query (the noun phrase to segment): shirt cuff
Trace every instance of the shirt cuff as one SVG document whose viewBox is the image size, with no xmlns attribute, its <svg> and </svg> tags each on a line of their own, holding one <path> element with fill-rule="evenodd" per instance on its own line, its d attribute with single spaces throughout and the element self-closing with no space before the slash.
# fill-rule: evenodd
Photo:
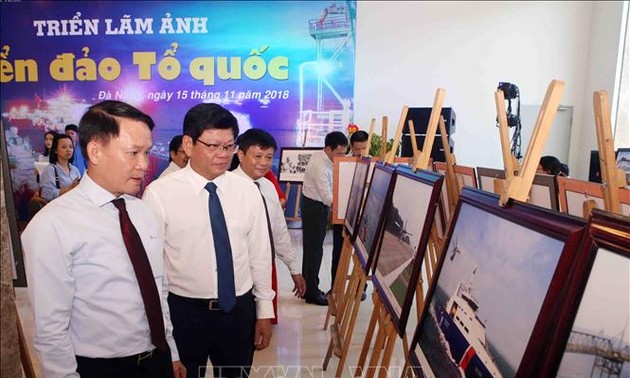
<svg viewBox="0 0 630 378">
<path fill-rule="evenodd" d="M 171 356 L 172 362 L 178 361 L 180 360 L 176 344 L 173 338 L 170 338 L 167 342 L 169 346 L 171 352 Z"/>
<path fill-rule="evenodd" d="M 273 306 L 273 300 L 267 300 L 255 299 L 256 303 L 256 319 L 270 319 L 275 317 Z"/>
</svg>

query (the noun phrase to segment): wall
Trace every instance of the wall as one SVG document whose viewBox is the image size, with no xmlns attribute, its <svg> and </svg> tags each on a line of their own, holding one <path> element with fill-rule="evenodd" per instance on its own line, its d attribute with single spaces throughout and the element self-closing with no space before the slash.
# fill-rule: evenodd
<svg viewBox="0 0 630 378">
<path fill-rule="evenodd" d="M 355 103 L 355 122 L 367 130 L 371 118 L 376 118 L 379 134 L 382 115 L 390 118 L 389 135 L 393 136 L 403 105 L 418 107 L 431 107 L 437 87 L 447 89 L 444 107 L 453 107 L 457 116 L 457 128 L 454 135 L 456 156 L 460 164 L 475 166 L 502 167 L 499 137 L 495 122 L 494 91 L 501 80 L 519 85 L 523 105 L 541 105 L 550 80 L 559 79 L 567 84 L 560 104 L 574 107 L 572 146 L 579 149 L 585 107 L 592 108 L 592 102 L 585 97 L 587 69 L 591 66 L 589 50 L 592 19 L 601 27 L 599 19 L 622 18 L 614 14 L 615 4 L 596 4 L 589 2 L 358 2 Z M 599 48 L 609 50 L 617 46 L 615 41 L 607 38 L 600 41 Z M 615 21 L 606 25 L 614 28 Z M 600 58 L 607 62 L 609 55 Z"/>
<path fill-rule="evenodd" d="M 585 88 L 582 95 L 584 106 L 581 110 L 583 122 L 575 127 L 574 137 L 571 144 L 570 159 L 571 172 L 572 176 L 588 178 L 589 161 L 590 151 L 598 149 L 595 127 L 593 104 L 593 92 L 599 90 L 607 90 L 612 105 L 614 99 L 615 77 L 618 67 L 619 44 L 621 39 L 623 1 L 609 1 L 603 2 L 595 1 L 593 9 L 592 24 L 589 45 L 589 54 L 587 60 L 587 68 L 585 74 Z"/>
</svg>

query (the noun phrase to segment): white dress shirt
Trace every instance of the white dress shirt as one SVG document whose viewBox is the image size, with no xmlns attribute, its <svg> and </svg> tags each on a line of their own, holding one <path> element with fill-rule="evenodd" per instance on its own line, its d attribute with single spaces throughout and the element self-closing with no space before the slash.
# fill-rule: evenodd
<svg viewBox="0 0 630 378">
<path fill-rule="evenodd" d="M 97 184 L 86 173 L 77 187 L 44 207 L 29 223 L 22 236 L 29 292 L 34 313 L 35 327 L 34 346 L 38 354 L 45 377 L 78 377 L 75 355 L 93 358 L 108 358 L 129 356 L 153 349 L 148 321 L 138 283 L 122 236 L 117 208 L 110 202 L 116 197 Z M 161 300 L 167 339 L 174 361 L 179 359 L 173 336 L 166 296 L 168 292 L 166 277 L 163 273 L 163 237 L 154 213 L 139 198 L 123 195 L 131 219 L 140 236 L 150 263 Z"/>
<path fill-rule="evenodd" d="M 276 189 L 273 183 L 264 177 L 257 180 L 253 180 L 243 171 L 239 165 L 233 172 L 260 184 L 260 191 L 265 198 L 269 215 L 274 242 L 275 254 L 287 267 L 291 275 L 301 274 L 301 265 L 298 263 L 295 251 L 292 244 L 284 214 Z"/>
<path fill-rule="evenodd" d="M 59 196 L 60 189 L 57 188 L 56 183 L 56 177 L 60 178 L 59 179 L 60 188 L 64 188 L 72 184 L 73 181 L 81 177 L 81 175 L 77 167 L 69 163 L 70 169 L 69 174 L 57 163 L 55 164 L 50 164 L 45 168 L 43 173 L 40 176 L 40 196 L 48 201 L 51 201 Z M 54 174 L 56 170 L 57 176 Z"/>
<path fill-rule="evenodd" d="M 330 208 L 333 198 L 333 163 L 323 149 L 313 154 L 307 165 L 305 172 L 302 191 L 305 196 L 313 200 L 321 202 Z"/>
<path fill-rule="evenodd" d="M 171 161 L 169 164 L 160 175 L 158 178 L 161 178 L 167 175 L 180 169 L 181 169 L 175 162 Z"/>
<path fill-rule="evenodd" d="M 181 296 L 193 298 L 218 298 L 217 275 L 217 266 L 208 208 L 209 193 L 204 188 L 209 181 L 197 173 L 188 165 L 183 168 L 151 183 L 144 191 L 143 198 L 157 213 L 165 238 L 165 262 L 171 292 Z M 240 296 L 252 289 L 255 299 L 258 319 L 274 318 L 272 301 L 275 294 L 271 288 L 271 249 L 268 241 L 268 232 L 262 199 L 257 188 L 252 182 L 232 172 L 227 172 L 212 180 L 216 185 L 227 227 L 232 251 L 236 295 Z"/>
</svg>

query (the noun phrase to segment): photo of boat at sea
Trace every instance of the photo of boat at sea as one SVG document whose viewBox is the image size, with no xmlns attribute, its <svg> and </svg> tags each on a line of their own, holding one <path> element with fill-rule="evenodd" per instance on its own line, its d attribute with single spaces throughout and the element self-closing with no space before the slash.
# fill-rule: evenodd
<svg viewBox="0 0 630 378">
<path fill-rule="evenodd" d="M 425 376 L 456 377 L 513 377 L 517 372 L 530 338 L 564 246 L 563 242 L 522 226 L 466 203 L 462 203 L 438 279 L 427 310 L 422 317 L 418 337 L 418 347 L 414 351 L 421 363 L 421 368 Z"/>
</svg>

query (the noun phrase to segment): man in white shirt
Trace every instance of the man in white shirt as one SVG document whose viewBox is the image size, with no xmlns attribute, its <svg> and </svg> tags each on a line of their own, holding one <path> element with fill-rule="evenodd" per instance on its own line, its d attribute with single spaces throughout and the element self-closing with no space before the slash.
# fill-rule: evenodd
<svg viewBox="0 0 630 378">
<path fill-rule="evenodd" d="M 306 303 L 324 306 L 328 304 L 325 294 L 319 288 L 319 272 L 323 255 L 323 243 L 325 238 L 330 208 L 333 197 L 333 160 L 335 156 L 345 156 L 348 145 L 348 140 L 342 132 L 331 132 L 325 138 L 325 146 L 323 150 L 313 154 L 306 168 L 303 184 L 303 200 L 301 204 L 301 213 L 303 236 L 303 255 L 302 272 L 307 282 L 307 292 L 305 296 Z"/>
<path fill-rule="evenodd" d="M 271 251 L 263 202 L 258 190 L 251 180 L 226 171 L 236 150 L 235 138 L 238 134 L 238 122 L 230 112 L 217 104 L 204 103 L 195 106 L 188 111 L 184 119 L 183 147 L 190 159 L 187 166 L 151 183 L 144 192 L 143 198 L 156 212 L 165 236 L 165 251 L 166 269 L 169 282 L 169 303 L 173 325 L 173 331 L 181 359 L 191 377 L 204 377 L 208 358 L 212 362 L 214 377 L 238 377 L 249 374 L 254 351 L 267 348 L 272 333 L 271 320 L 274 316 L 272 302 L 274 295 L 271 285 Z M 229 280 L 224 279 L 229 272 Z M 217 214 L 220 208 L 222 215 Z"/>
<path fill-rule="evenodd" d="M 170 173 L 174 172 L 186 166 L 188 161 L 188 157 L 182 146 L 183 135 L 175 135 L 171 140 L 169 144 L 169 165 L 162 172 L 158 178 L 165 176 Z"/>
<path fill-rule="evenodd" d="M 89 168 L 77 187 L 44 207 L 29 223 L 22 236 L 30 297 L 34 312 L 35 328 L 34 344 L 45 377 L 172 377 L 183 378 L 186 374 L 171 333 L 171 325 L 166 297 L 168 291 L 166 278 L 163 273 L 163 239 L 160 228 L 151 209 L 135 197 L 148 167 L 147 154 L 152 145 L 151 131 L 154 125 L 150 117 L 130 105 L 117 101 L 105 101 L 89 108 L 80 121 L 82 149 L 89 160 Z"/>
<path fill-rule="evenodd" d="M 277 146 L 276 142 L 272 135 L 261 129 L 253 128 L 248 130 L 237 138 L 237 143 L 239 147 L 237 154 L 240 164 L 233 172 L 254 181 L 264 198 L 267 211 L 271 235 L 270 240 L 272 248 L 272 256 L 278 257 L 288 268 L 294 283 L 293 293 L 300 299 L 306 294 L 306 283 L 300 269 L 287 227 L 286 222 L 276 189 L 273 183 L 264 177 L 271 166 Z M 274 299 L 274 307 L 275 317 L 271 324 L 277 324 L 278 313 L 277 308 L 277 281 L 275 273 L 275 262 L 273 262 L 273 273 L 272 285 L 276 295 Z"/>
</svg>

